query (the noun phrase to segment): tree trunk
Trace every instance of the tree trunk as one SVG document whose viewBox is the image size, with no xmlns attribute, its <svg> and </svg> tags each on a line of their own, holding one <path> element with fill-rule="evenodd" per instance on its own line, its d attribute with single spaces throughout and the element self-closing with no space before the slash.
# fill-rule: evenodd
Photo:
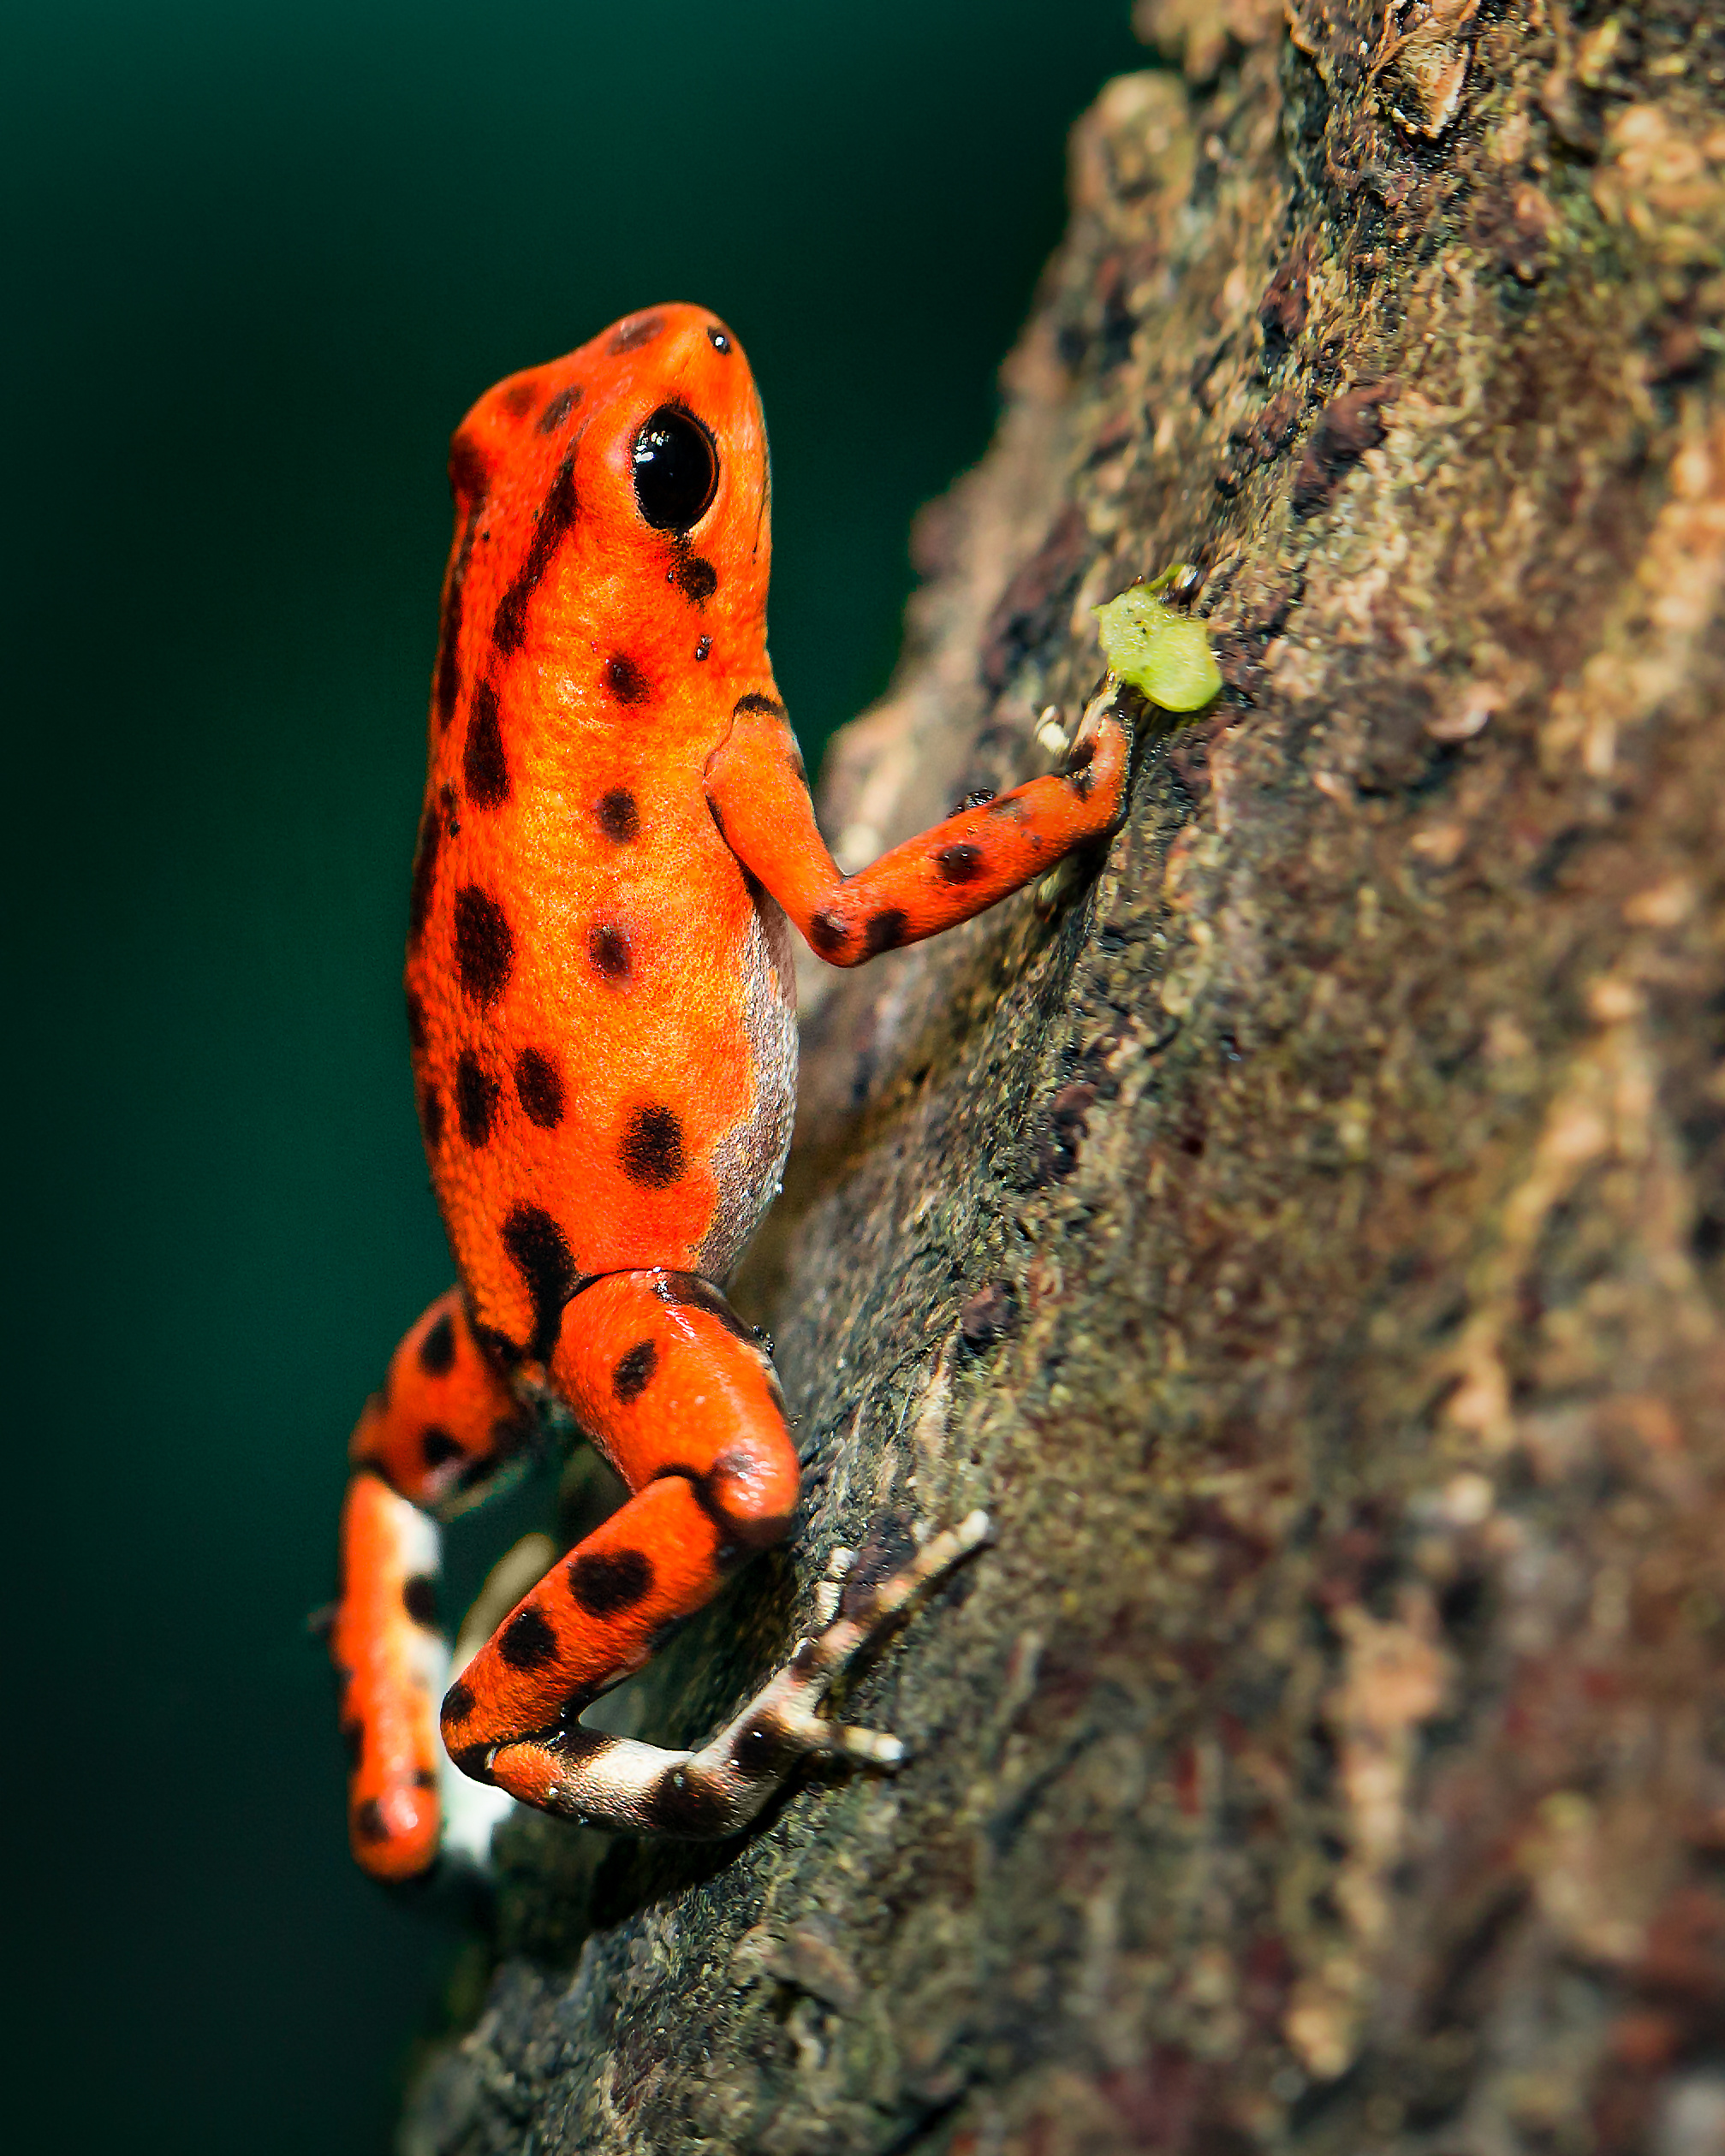
<svg viewBox="0 0 1725 2156">
<path fill-rule="evenodd" d="M 810 987 L 800 1137 L 789 1187 L 736 1292 L 774 1332 L 807 1464 L 806 1529 L 655 1665 L 629 1710 L 666 1738 L 704 1735 L 802 1630 L 828 1550 L 990 1509 L 998 1539 L 915 1614 L 853 1692 L 848 1712 L 909 1741 L 902 1773 L 806 1775 L 752 1837 L 710 1850 L 608 1840 L 534 1819 L 513 1833 L 497 1969 L 476 2027 L 420 2076 L 405 2134 L 413 2156 L 514 2150 L 1103 2156 L 1105 2151 L 1717 2152 L 1725 2139 L 1725 21 L 1711 0 L 1655 0 L 1636 10 L 1371 0 L 1154 0 L 1139 13 L 1187 65 L 1110 84 L 1074 138 L 1072 227 L 1007 374 L 1008 411 L 989 460 L 919 527 L 926 582 L 892 695 L 836 744 L 823 812 L 852 864 L 984 787 L 1050 768 L 1048 705 L 1070 723 L 1101 671 L 1092 605 L 1178 559 L 1193 561 L 1228 689 L 1210 714 L 1142 740 L 1130 815 L 1097 876 L 1046 920 L 1026 896 L 948 938 Z"/>
</svg>

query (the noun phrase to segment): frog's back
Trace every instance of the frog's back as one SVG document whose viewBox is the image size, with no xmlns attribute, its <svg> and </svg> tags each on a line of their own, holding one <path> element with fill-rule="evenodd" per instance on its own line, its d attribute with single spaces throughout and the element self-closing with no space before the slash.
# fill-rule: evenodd
<svg viewBox="0 0 1725 2156">
<path fill-rule="evenodd" d="M 568 1293 L 591 1275 L 656 1265 L 723 1276 L 770 1194 L 788 1144 L 795 1068 L 794 990 L 783 918 L 741 870 L 711 819 L 701 777 L 741 699 L 776 699 L 764 645 L 770 490 L 760 407 L 745 358 L 728 330 L 702 309 L 670 306 L 632 318 L 564 359 L 509 378 L 480 401 L 455 435 L 450 463 L 457 512 L 431 707 L 428 781 L 412 893 L 407 986 L 420 1115 L 435 1185 L 475 1319 L 504 1360 L 544 1359 Z"/>
</svg>

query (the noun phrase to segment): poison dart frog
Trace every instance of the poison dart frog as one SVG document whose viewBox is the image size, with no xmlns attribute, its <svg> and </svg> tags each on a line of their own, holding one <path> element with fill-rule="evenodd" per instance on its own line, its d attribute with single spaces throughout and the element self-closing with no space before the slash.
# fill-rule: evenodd
<svg viewBox="0 0 1725 2156">
<path fill-rule="evenodd" d="M 719 1837 L 742 1827 L 806 1753 L 892 1763 L 901 1748 L 819 1713 L 834 1677 L 907 1595 L 980 1539 L 980 1515 L 931 1541 L 796 1653 L 721 1734 L 691 1754 L 587 1729 L 581 1708 L 646 1662 L 668 1627 L 700 1608 L 741 1561 L 788 1536 L 798 1504 L 799 1464 L 767 1345 L 735 1316 L 720 1287 L 776 1187 L 790 1142 L 798 1050 L 790 930 L 833 965 L 853 966 L 967 920 L 1117 825 L 1132 745 L 1120 701 L 1092 704 L 1061 772 L 973 804 L 847 876 L 824 846 L 765 644 L 771 486 L 762 407 L 739 340 L 705 309 L 670 305 L 627 318 L 563 359 L 510 376 L 479 401 L 452 438 L 455 518 L 429 722 L 429 767 L 410 891 L 407 1007 L 422 1137 L 461 1280 L 408 1331 L 353 1435 L 331 1644 L 351 1755 L 349 1833 L 360 1864 L 388 1880 L 428 1872 L 445 1837 L 482 1836 L 511 1802 L 638 1833 Z M 455 1674 L 435 1625 L 439 1519 L 478 1498 L 539 1427 L 572 1420 L 622 1478 L 628 1501 L 527 1590 Z"/>
</svg>

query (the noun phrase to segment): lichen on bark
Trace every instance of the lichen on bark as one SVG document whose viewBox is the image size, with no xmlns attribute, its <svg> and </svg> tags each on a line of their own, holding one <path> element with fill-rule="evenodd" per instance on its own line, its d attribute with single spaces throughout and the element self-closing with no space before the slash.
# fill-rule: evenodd
<svg viewBox="0 0 1725 2156">
<path fill-rule="evenodd" d="M 823 812 L 850 865 L 979 788 L 1049 768 L 1049 706 L 1071 722 L 1100 671 L 1092 606 L 1175 560 L 1192 561 L 1228 687 L 1210 715 L 1143 741 L 1129 817 L 1092 883 L 1048 921 L 1029 899 L 854 977 L 809 983 L 800 1138 L 786 1197 L 735 1290 L 775 1333 L 807 1468 L 805 1530 L 656 1664 L 630 1709 L 667 1736 L 708 1729 L 803 1629 L 827 1550 L 990 1509 L 997 1543 L 925 1607 L 855 1690 L 848 1711 L 910 1742 L 900 1777 L 810 1776 L 741 1844 L 656 1849 L 529 1821 L 512 1836 L 495 1975 L 477 2024 L 420 2076 L 403 2132 L 410 2151 L 1024 2152 L 1711 2151 L 1725 2132 L 1725 22 L 1702 0 L 1636 9 L 1294 0 L 1288 15 L 1141 5 L 1185 69 L 1111 83 L 1074 138 L 1072 225 L 1005 375 L 1006 412 L 990 458 L 919 526 L 924 585 L 893 692 L 836 745 Z"/>
</svg>

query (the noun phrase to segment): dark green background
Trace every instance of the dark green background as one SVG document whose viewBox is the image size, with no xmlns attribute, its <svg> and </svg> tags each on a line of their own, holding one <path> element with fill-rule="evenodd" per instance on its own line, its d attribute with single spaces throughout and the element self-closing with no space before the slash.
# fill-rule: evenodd
<svg viewBox="0 0 1725 2156">
<path fill-rule="evenodd" d="M 301 1622 L 329 1591 L 345 1434 L 396 1336 L 449 1274 L 413 1124 L 399 992 L 400 947 L 447 512 L 441 465 L 452 423 L 499 374 L 562 352 L 630 308 L 686 297 L 719 309 L 743 336 L 762 386 L 776 450 L 774 658 L 808 748 L 883 686 L 896 644 L 910 514 L 984 448 L 995 373 L 1060 225 L 1064 131 L 1109 73 L 1141 62 L 1117 0 L 878 0 L 866 9 L 788 3 L 520 7 L 183 4 L 6 10 L 0 75 L 8 433 L 8 843 L 15 1023 L 5 1056 L 15 1180 L 11 1514 L 10 1857 L 21 1870 L 23 2075 L 8 2092 L 5 2137 L 18 2148 L 344 2153 L 381 2149 L 405 2047 L 434 2010 L 452 1935 L 367 1886 L 348 1862 L 328 1674 Z"/>
</svg>

